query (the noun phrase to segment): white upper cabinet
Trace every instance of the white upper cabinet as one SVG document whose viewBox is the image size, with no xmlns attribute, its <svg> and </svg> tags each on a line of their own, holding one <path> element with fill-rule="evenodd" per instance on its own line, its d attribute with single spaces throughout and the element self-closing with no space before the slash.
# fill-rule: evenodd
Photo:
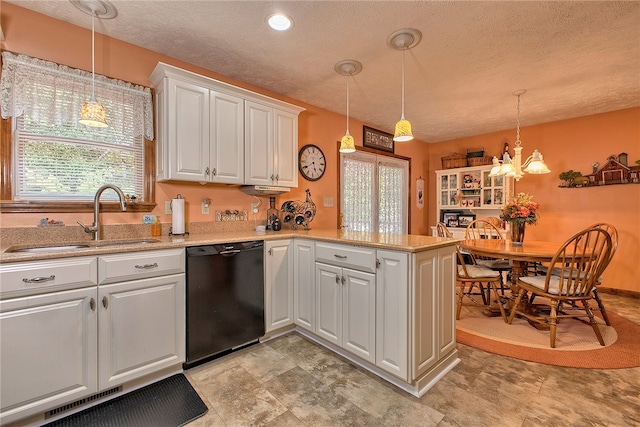
<svg viewBox="0 0 640 427">
<path fill-rule="evenodd" d="M 302 108 L 200 75 L 159 63 L 150 78 L 156 89 L 157 127 L 157 181 L 175 180 L 208 183 L 297 186 L 297 120 Z"/>
<path fill-rule="evenodd" d="M 246 101 L 245 106 L 245 183 L 252 185 L 263 185 L 289 187 L 297 187 L 298 183 L 297 155 L 298 139 L 298 114 L 286 111 L 256 102 Z"/>
</svg>

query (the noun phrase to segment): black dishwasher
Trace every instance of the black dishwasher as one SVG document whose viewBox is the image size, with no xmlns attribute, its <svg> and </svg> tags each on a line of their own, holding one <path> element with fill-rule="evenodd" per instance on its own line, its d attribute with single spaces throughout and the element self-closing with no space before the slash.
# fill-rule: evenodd
<svg viewBox="0 0 640 427">
<path fill-rule="evenodd" d="M 187 264 L 186 281 L 186 361 L 183 366 L 187 369 L 228 353 L 233 350 L 255 342 L 265 333 L 264 302 L 263 242 L 259 241 L 246 242 L 190 247 L 186 250 Z"/>
</svg>

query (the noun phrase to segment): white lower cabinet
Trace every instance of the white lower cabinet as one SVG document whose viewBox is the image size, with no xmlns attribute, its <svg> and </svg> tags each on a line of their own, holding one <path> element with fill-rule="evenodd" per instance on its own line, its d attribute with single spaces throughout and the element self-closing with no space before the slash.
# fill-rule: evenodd
<svg viewBox="0 0 640 427">
<path fill-rule="evenodd" d="M 375 270 L 375 250 L 330 244 L 318 243 L 316 247 L 316 260 L 336 259 L 336 264 L 347 265 L 353 260 L 353 268 L 328 264 L 324 262 L 316 262 L 316 319 L 317 323 L 316 334 L 327 341 L 339 346 L 369 363 L 375 363 L 376 315 L 376 275 L 371 272 L 363 271 L 359 269 Z"/>
<path fill-rule="evenodd" d="M 291 239 L 273 241 L 265 242 L 265 254 L 264 258 L 265 270 L 265 327 L 267 333 L 277 329 L 288 326 L 293 325 L 294 321 L 293 265 L 293 248 Z"/>
<path fill-rule="evenodd" d="M 2 341 L 0 347 L 0 426 L 82 398 L 97 391 L 97 332 L 96 287 L 49 293 L 0 301 L 0 336 Z"/>
<path fill-rule="evenodd" d="M 185 274 L 178 274 L 102 286 L 98 290 L 99 310 L 99 389 L 110 388 L 157 371 L 183 362 L 185 357 Z"/>
<path fill-rule="evenodd" d="M 35 262 L 0 264 L 0 333 L 2 340 L 0 347 L 0 403 L 0 425 L 33 416 L 40 416 L 45 412 L 139 378 L 145 377 L 165 368 L 179 367 L 184 360 L 185 346 L 185 296 L 184 251 L 177 249 L 61 259 Z M 129 280 L 116 283 L 118 276 Z M 64 290 L 65 285 L 74 289 Z"/>
<path fill-rule="evenodd" d="M 294 246 L 294 260 L 293 264 L 294 274 L 294 290 L 293 294 L 294 298 L 294 321 L 296 325 L 311 332 L 315 332 L 316 326 L 316 303 L 315 268 L 315 244 L 312 240 L 295 239 L 293 244 Z"/>
</svg>

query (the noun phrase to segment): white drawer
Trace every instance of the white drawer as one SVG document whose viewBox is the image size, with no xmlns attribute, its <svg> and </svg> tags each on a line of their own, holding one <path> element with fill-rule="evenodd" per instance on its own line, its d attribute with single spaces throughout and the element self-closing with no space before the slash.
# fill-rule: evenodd
<svg viewBox="0 0 640 427">
<path fill-rule="evenodd" d="M 322 243 L 316 242 L 315 251 L 315 257 L 316 261 L 322 262 L 338 266 L 356 269 L 357 270 L 375 273 L 376 261 L 375 249 L 336 244 Z"/>
<path fill-rule="evenodd" d="M 146 278 L 181 273 L 185 273 L 185 254 L 183 248 L 175 249 L 127 253 L 99 256 L 98 279 L 99 284 L 106 284 Z"/>
<path fill-rule="evenodd" d="M 0 298 L 3 299 L 72 289 L 97 285 L 97 257 L 78 257 L 76 258 L 68 258 L 28 262 L 0 264 Z"/>
</svg>

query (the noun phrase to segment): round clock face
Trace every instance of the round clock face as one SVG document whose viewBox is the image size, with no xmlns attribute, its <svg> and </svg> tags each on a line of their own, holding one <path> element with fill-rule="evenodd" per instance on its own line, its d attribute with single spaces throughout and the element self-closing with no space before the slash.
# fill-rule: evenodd
<svg viewBox="0 0 640 427">
<path fill-rule="evenodd" d="M 302 147 L 299 153 L 299 170 L 304 178 L 310 181 L 318 181 L 323 175 L 326 168 L 326 160 L 324 154 L 320 148 L 313 144 L 309 144 Z"/>
</svg>

